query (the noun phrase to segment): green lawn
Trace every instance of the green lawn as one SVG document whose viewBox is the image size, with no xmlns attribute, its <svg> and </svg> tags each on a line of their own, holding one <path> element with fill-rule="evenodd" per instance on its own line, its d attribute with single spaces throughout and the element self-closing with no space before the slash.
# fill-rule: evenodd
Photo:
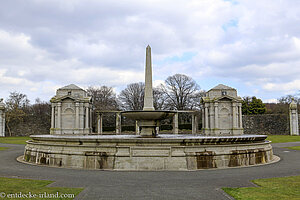
<svg viewBox="0 0 300 200">
<path fill-rule="evenodd" d="M 29 138 L 31 137 L 0 137 L 0 143 L 15 144 L 26 144 L 26 141 L 31 139 Z"/>
<path fill-rule="evenodd" d="M 267 140 L 273 141 L 271 142 L 273 143 L 280 143 L 293 142 L 300 141 L 300 136 L 296 136 L 284 135 L 268 135 Z"/>
<path fill-rule="evenodd" d="M 224 188 L 222 189 L 237 200 L 270 200 L 268 199 L 277 200 L 281 200 L 285 199 L 294 200 L 299 200 L 300 198 L 300 176 L 295 176 L 291 177 L 277 178 L 263 179 L 259 179 L 251 181 L 261 187 L 256 187 L 234 188 Z"/>
<path fill-rule="evenodd" d="M 280 135 L 268 135 L 267 141 L 268 140 L 272 141 L 272 143 L 280 143 L 291 142 L 300 141 L 300 136 L 281 135 Z M 31 137 L 0 137 L 0 143 L 18 144 L 26 144 L 26 141 L 31 139 L 29 138 Z"/>
<path fill-rule="evenodd" d="M 300 150 L 300 146 L 296 146 L 292 147 L 286 147 L 289 149 L 296 150 Z"/>
<path fill-rule="evenodd" d="M 0 147 L 0 150 L 4 150 L 9 149 L 8 147 Z"/>
<path fill-rule="evenodd" d="M 5 199 L 5 197 L 8 199 L 62 199 L 74 199 L 74 197 L 80 193 L 83 189 L 84 188 L 69 188 L 49 187 L 45 187 L 48 185 L 54 181 L 51 181 L 23 179 L 8 178 L 0 177 L 0 198 Z M 30 192 L 33 196 L 35 193 L 37 198 L 35 198 L 31 196 L 33 198 L 26 198 L 30 196 L 25 196 L 22 198 L 18 198 L 18 196 L 12 196 L 18 194 L 25 195 L 30 195 Z M 62 197 L 59 195 L 64 195 L 64 198 L 60 198 Z M 9 198 L 11 197 L 16 197 L 14 198 Z M 52 195 L 53 198 L 49 195 Z M 48 198 L 47 197 L 48 194 Z"/>
</svg>

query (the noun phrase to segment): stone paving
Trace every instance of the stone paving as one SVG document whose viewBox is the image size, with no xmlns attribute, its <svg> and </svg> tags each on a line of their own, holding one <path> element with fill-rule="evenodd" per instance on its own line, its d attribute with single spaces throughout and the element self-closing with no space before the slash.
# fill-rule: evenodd
<svg viewBox="0 0 300 200">
<path fill-rule="evenodd" d="M 300 142 L 273 144 L 274 154 L 279 156 L 282 159 L 277 163 L 261 166 L 227 169 L 180 172 L 172 171 L 148 172 L 129 172 L 89 170 L 62 169 L 24 164 L 16 161 L 17 157 L 23 154 L 24 149 L 24 145 L 4 144 L 0 144 L 3 147 L 10 147 L 10 150 L 0 151 L 0 177 L 26 178 L 56 181 L 50 186 L 65 187 L 85 187 L 84 191 L 78 195 L 76 199 L 106 199 L 128 199 L 132 200 L 137 199 L 157 199 L 162 200 L 166 199 L 175 200 L 184 199 L 211 200 L 216 199 L 220 200 L 225 199 L 231 199 L 220 189 L 223 187 L 244 187 L 255 186 L 249 181 L 254 179 L 300 175 L 300 151 L 286 149 L 280 147 L 289 146 L 300 146 Z"/>
</svg>

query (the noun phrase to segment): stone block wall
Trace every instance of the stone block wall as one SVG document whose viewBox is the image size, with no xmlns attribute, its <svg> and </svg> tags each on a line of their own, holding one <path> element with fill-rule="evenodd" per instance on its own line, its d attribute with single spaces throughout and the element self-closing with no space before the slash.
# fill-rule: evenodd
<svg viewBox="0 0 300 200">
<path fill-rule="evenodd" d="M 264 114 L 262 115 L 243 115 L 243 122 L 244 134 L 265 134 L 284 135 L 289 135 L 289 116 L 284 114 Z"/>
<path fill-rule="evenodd" d="M 32 135 L 49 134 L 50 132 L 50 117 L 44 119 L 37 116 L 27 116 L 21 121 L 11 121 L 10 123 L 10 127 L 11 135 L 14 136 L 27 136 Z M 5 135 L 8 136 L 9 136 L 9 130 L 6 124 Z"/>
</svg>

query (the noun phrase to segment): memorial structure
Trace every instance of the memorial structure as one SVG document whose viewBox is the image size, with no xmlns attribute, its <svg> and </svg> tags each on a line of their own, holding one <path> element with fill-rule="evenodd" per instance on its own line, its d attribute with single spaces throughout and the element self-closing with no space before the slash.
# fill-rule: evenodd
<svg viewBox="0 0 300 200">
<path fill-rule="evenodd" d="M 202 126 L 203 126 L 202 130 L 204 135 L 213 135 L 217 136 L 222 135 L 243 135 L 242 114 L 242 98 L 238 96 L 236 89 L 220 84 L 215 87 L 211 89 L 207 92 L 205 97 L 202 98 Z"/>
<path fill-rule="evenodd" d="M 86 91 L 79 87 L 73 84 L 66 86 L 58 89 L 55 96 L 50 100 L 52 108 L 51 121 L 51 125 L 50 134 L 87 134 L 91 133 L 92 117 L 92 98 L 88 96 Z"/>
<path fill-rule="evenodd" d="M 0 137 L 5 137 L 5 104 L 3 103 L 3 99 L 0 99 Z"/>
<path fill-rule="evenodd" d="M 298 117 L 298 115 L 297 104 L 293 99 L 289 107 L 290 126 L 290 135 L 299 135 Z"/>
<path fill-rule="evenodd" d="M 70 135 L 66 134 L 60 135 L 62 131 L 58 134 L 46 135 L 32 135 L 25 148 L 23 160 L 26 162 L 51 166 L 71 168 L 90 169 L 131 170 L 193 170 L 213 168 L 221 168 L 243 166 L 248 166 L 273 162 L 274 158 L 270 142 L 265 140 L 267 135 L 228 135 L 220 134 L 216 137 L 213 132 L 205 136 L 198 134 L 185 135 L 175 134 L 158 134 L 157 129 L 160 120 L 169 117 L 177 118 L 177 111 L 157 111 L 153 109 L 152 80 L 151 49 L 148 45 L 146 52 L 146 65 L 144 110 L 138 111 L 128 111 L 122 112 L 122 115 L 137 120 L 139 128 L 138 135 Z M 72 94 L 64 93 L 63 97 L 58 97 L 54 103 L 61 103 L 61 98 L 68 99 Z M 75 98 L 71 103 L 76 102 Z"/>
</svg>

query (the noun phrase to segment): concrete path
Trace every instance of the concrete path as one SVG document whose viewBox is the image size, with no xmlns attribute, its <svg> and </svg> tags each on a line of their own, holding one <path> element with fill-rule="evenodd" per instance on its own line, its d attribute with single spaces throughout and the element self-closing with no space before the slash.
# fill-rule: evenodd
<svg viewBox="0 0 300 200">
<path fill-rule="evenodd" d="M 188 172 L 123 172 L 111 171 L 89 170 L 63 169 L 30 165 L 17 162 L 16 157 L 22 155 L 24 150 L 24 145 L 0 144 L 3 147 L 10 147 L 10 150 L 0 151 L 0 176 L 5 177 L 26 178 L 56 181 L 50 186 L 67 187 L 85 187 L 84 191 L 78 195 L 77 199 L 99 199 L 103 200 L 116 199 L 124 199 L 133 200 L 137 199 L 154 200 L 178 200 L 183 199 L 196 200 L 214 200 L 231 199 L 220 189 L 223 187 L 244 187 L 255 186 L 249 181 L 254 179 L 300 175 L 300 151 L 286 149 L 280 147 L 289 146 L 300 146 L 300 142 L 289 143 L 273 144 L 274 154 L 280 157 L 281 161 L 273 164 L 261 166 L 242 168 L 215 170 L 204 170 Z"/>
</svg>

